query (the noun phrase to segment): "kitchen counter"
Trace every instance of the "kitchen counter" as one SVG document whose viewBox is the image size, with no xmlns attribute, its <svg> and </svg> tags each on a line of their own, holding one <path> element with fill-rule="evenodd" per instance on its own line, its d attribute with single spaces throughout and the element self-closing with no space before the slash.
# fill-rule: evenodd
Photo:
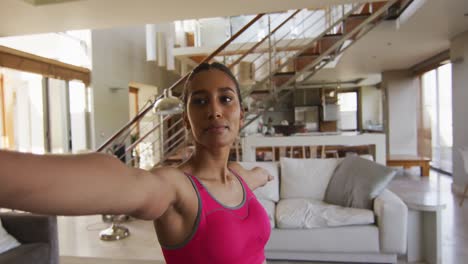
<svg viewBox="0 0 468 264">
<path fill-rule="evenodd" d="M 357 145 L 375 145 L 375 156 L 376 162 L 385 165 L 386 163 L 386 145 L 385 134 L 378 134 L 374 133 L 370 134 L 366 133 L 350 132 L 311 132 L 309 133 L 299 133 L 289 136 L 264 136 L 259 134 L 246 136 L 241 139 L 243 154 L 243 161 L 255 161 L 255 151 L 257 147 L 278 147 L 301 146 L 315 146 L 338 145 L 356 146 Z"/>
</svg>

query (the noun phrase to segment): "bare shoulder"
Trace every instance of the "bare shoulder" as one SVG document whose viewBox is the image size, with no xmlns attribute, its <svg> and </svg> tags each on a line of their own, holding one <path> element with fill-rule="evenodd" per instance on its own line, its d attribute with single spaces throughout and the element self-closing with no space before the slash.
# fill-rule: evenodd
<svg viewBox="0 0 468 264">
<path fill-rule="evenodd" d="M 175 167 L 155 167 L 150 170 L 150 173 L 154 176 L 159 180 L 163 181 L 169 184 L 179 185 L 180 182 L 184 180 L 185 177 L 183 171 Z"/>
<path fill-rule="evenodd" d="M 183 172 L 179 169 L 174 167 L 163 166 L 161 167 L 154 167 L 151 169 L 150 170 L 151 173 L 160 177 L 168 177 L 178 175 L 182 173 Z"/>
<path fill-rule="evenodd" d="M 267 182 L 272 180 L 273 178 L 269 173 L 268 171 L 260 167 L 255 167 L 249 170 L 248 170 L 243 167 L 237 162 L 230 162 L 229 165 L 230 169 L 231 168 L 239 174 L 244 180 L 252 191 L 259 187 L 264 186 Z"/>
<path fill-rule="evenodd" d="M 243 178 L 246 182 L 250 180 L 249 178 L 250 170 L 245 169 L 240 163 L 236 162 L 229 162 L 228 167 L 232 169 Z"/>
</svg>

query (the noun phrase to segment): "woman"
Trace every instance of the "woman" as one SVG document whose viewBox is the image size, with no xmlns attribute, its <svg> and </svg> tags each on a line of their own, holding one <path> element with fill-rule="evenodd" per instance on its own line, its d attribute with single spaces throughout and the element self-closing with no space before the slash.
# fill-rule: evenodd
<svg viewBox="0 0 468 264">
<path fill-rule="evenodd" d="M 190 263 L 251 263 L 256 264 L 265 263 L 264 248 L 270 233 L 270 225 L 265 211 L 251 192 L 273 178 L 264 170 L 257 167 L 249 172 L 236 163 L 227 163 L 230 147 L 236 138 L 243 123 L 243 113 L 238 83 L 228 68 L 219 63 L 205 64 L 196 67 L 189 78 L 184 89 L 184 122 L 194 141 L 195 151 L 188 161 L 176 168 L 168 167 L 155 168 L 149 172 L 126 166 L 115 158 L 100 153 L 67 156 L 37 155 L 0 151 L 0 207 L 12 208 L 39 213 L 63 215 L 110 214 L 127 214 L 141 219 L 154 220 L 155 229 L 166 260 L 167 264 Z M 113 191 L 123 189 L 127 190 L 124 194 Z"/>
</svg>

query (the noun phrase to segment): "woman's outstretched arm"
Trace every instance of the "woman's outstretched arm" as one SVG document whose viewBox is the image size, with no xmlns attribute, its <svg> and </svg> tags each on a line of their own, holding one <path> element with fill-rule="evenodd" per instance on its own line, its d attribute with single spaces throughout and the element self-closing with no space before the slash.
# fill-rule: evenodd
<svg viewBox="0 0 468 264">
<path fill-rule="evenodd" d="M 122 163 L 116 158 L 105 154 L 97 153 L 74 155 L 38 155 L 0 150 L 0 207 L 16 209 L 44 214 L 67 215 L 82 215 L 107 213 L 112 214 L 126 214 L 145 219 L 155 219 L 164 213 L 167 208 L 176 200 L 176 194 L 174 185 L 170 183 L 164 175 L 158 175 L 157 171 L 151 173 L 147 171 L 128 167 Z M 164 168 L 159 173 L 164 173 Z"/>
<path fill-rule="evenodd" d="M 267 184 L 268 182 L 273 180 L 273 176 L 266 170 L 263 168 L 259 167 L 255 167 L 250 170 L 248 170 L 242 167 L 239 163 L 235 162 L 231 162 L 230 161 L 229 166 L 233 168 L 237 171 L 242 175 L 244 176 L 243 178 L 251 190 L 254 190 Z"/>
</svg>

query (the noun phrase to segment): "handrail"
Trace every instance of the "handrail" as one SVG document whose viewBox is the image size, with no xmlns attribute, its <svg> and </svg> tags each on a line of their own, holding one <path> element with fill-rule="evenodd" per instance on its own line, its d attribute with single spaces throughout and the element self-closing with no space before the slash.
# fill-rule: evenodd
<svg viewBox="0 0 468 264">
<path fill-rule="evenodd" d="M 300 9 L 298 9 L 286 19 L 273 30 L 263 38 L 259 41 L 241 56 L 228 66 L 230 68 L 237 64 L 252 51 L 254 50 L 267 39 L 279 29 L 286 23 L 291 19 L 298 13 L 302 10 Z"/>
<path fill-rule="evenodd" d="M 319 64 L 323 58 L 329 54 L 332 50 L 336 49 L 345 41 L 355 34 L 360 30 L 366 25 L 376 19 L 391 6 L 395 2 L 399 0 L 389 0 L 384 6 L 372 14 L 351 31 L 344 35 L 341 40 L 336 43 L 330 47 L 327 51 L 317 58 L 315 63 L 310 64 L 296 74 L 283 84 L 282 84 L 278 90 L 278 92 L 283 90 L 295 80 L 295 76 L 299 75 L 313 67 Z M 258 114 L 253 118 L 244 124 L 243 128 L 247 126 L 261 115 L 260 113 L 256 113 Z M 274 98 L 270 95 L 266 100 L 268 104 Z M 303 79 L 309 79 L 316 71 L 314 71 Z M 281 100 L 293 91 L 290 91 L 278 99 Z M 371 30 L 368 27 L 364 32 L 364 34 Z M 358 37 L 359 40 L 363 35 L 363 34 Z M 343 51 L 350 47 L 348 45 Z M 324 63 L 321 68 L 326 64 L 328 63 Z M 264 108 L 268 109 L 268 106 Z"/>
<path fill-rule="evenodd" d="M 296 53 L 296 55 L 291 56 L 289 59 L 278 66 L 278 70 L 283 68 L 301 53 L 309 48 L 318 40 L 322 37 L 330 30 L 341 22 L 355 11 L 358 9 L 359 5 L 357 5 L 349 11 L 343 16 L 325 29 L 323 32 L 311 40 L 310 40 L 308 44 L 304 45 L 306 46 L 300 50 Z M 252 88 L 247 91 L 247 93 L 249 93 L 256 89 L 256 87 L 260 86 L 266 83 L 266 82 L 270 77 L 271 76 L 267 76 L 258 82 Z"/>
<path fill-rule="evenodd" d="M 252 36 L 247 39 L 249 40 L 247 40 L 243 43 L 237 48 L 236 49 L 234 52 L 238 50 L 240 50 L 245 46 L 250 43 L 250 41 L 257 35 L 253 34 Z M 271 23 L 275 22 L 275 21 L 279 20 L 279 15 L 278 17 L 274 18 L 272 22 Z M 270 13 L 269 15 L 271 15 Z"/>
<path fill-rule="evenodd" d="M 343 44 L 346 39 L 348 39 L 347 37 L 353 36 L 355 34 L 360 30 L 366 25 L 375 19 L 387 10 L 392 5 L 399 0 L 389 0 L 384 6 L 372 14 L 357 26 L 354 29 L 343 36 L 342 39 L 333 44 L 326 52 L 320 55 L 317 59 L 317 61 L 330 53 L 334 49 L 336 49 L 339 45 Z M 301 72 L 305 72 L 316 65 L 308 64 L 305 68 L 301 70 Z M 290 83 L 289 79 L 284 85 L 288 85 Z M 310 73 L 308 76 L 303 79 L 307 79 L 311 77 Z"/>
<path fill-rule="evenodd" d="M 242 58 L 243 58 L 249 54 L 256 48 L 283 26 L 296 15 L 302 10 L 299 9 L 294 12 L 266 36 L 259 41 L 239 58 L 234 62 L 229 65 L 228 67 L 232 67 L 240 62 Z M 147 136 L 152 132 L 155 128 L 153 129 L 147 133 L 136 142 L 127 148 L 124 155 L 125 155 L 130 151 Z M 169 138 L 165 140 L 164 145 L 167 145 L 169 140 L 171 140 L 180 134 L 183 130 L 181 129 Z M 158 139 L 155 139 L 153 143 L 154 143 L 159 140 L 159 141 L 164 139 L 161 138 L 156 138 Z M 227 44 L 224 47 L 222 46 L 217 49 L 219 50 L 223 50 Z M 169 88 L 170 89 L 174 87 L 178 85 L 179 84 L 175 84 L 173 87 Z M 159 128 L 159 125 L 155 126 Z M 209 60 L 209 58 L 207 59 L 204 60 Z M 212 53 L 216 53 L 216 50 L 215 52 Z"/>
<path fill-rule="evenodd" d="M 161 122 L 159 123 L 151 129 L 145 133 L 145 135 L 139 138 L 133 143 L 128 147 L 125 150 L 125 154 L 132 149 L 138 144 L 142 141 L 150 134 L 155 130 L 161 126 L 162 124 Z M 166 116 L 162 121 L 164 122 L 165 121 L 170 118 L 170 116 Z"/>
<path fill-rule="evenodd" d="M 118 137 L 127 129 L 134 123 L 140 119 L 148 112 L 152 109 L 154 104 L 162 95 L 162 93 L 157 97 L 155 101 L 133 118 L 129 122 L 101 145 L 97 150 L 97 152 L 101 152 L 106 148 Z M 245 31 L 254 23 L 262 17 L 265 13 L 260 13 L 253 19 L 232 36 L 219 47 L 208 56 L 204 58 L 200 64 L 207 62 L 214 57 L 222 50 L 241 34 Z M 190 74 L 190 72 L 186 74 L 167 89 L 172 90 L 180 84 L 187 79 Z"/>
<path fill-rule="evenodd" d="M 317 24 L 317 22 L 321 21 L 321 18 L 322 20 L 324 16 L 322 16 L 313 21 L 310 27 L 306 29 L 304 29 L 298 34 L 302 34 L 305 32 L 309 30 Z M 282 40 L 292 32 L 287 32 L 287 33 L 283 35 L 280 39 L 276 40 L 273 44 L 273 46 L 276 46 Z M 310 14 L 299 22 L 298 24 L 300 25 L 305 23 L 305 21 L 309 19 L 313 14 L 312 12 L 311 14 Z M 269 61 L 264 61 L 263 63 L 256 67 L 258 69 L 257 70 L 263 67 Z M 287 46 L 291 44 L 293 42 L 297 40 L 295 39 L 290 39 L 285 46 L 287 49 Z M 261 54 L 253 60 L 253 62 L 257 60 L 263 56 L 263 54 Z M 301 44 L 303 41 L 307 41 L 307 39 L 303 39 L 305 40 L 300 40 Z"/>
<path fill-rule="evenodd" d="M 352 10 L 332 19 L 333 23 L 328 27 L 324 27 L 327 28 L 320 34 L 314 37 L 315 33 L 312 34 L 310 39 L 307 38 L 299 40 L 299 48 L 297 54 L 295 51 L 284 54 L 283 53 L 275 55 L 275 59 L 277 57 L 285 58 L 289 57 L 285 62 L 281 63 L 278 69 L 273 71 L 275 72 L 284 67 L 288 63 L 299 55 L 303 51 L 309 48 L 321 37 L 325 34 L 332 28 L 342 22 L 347 17 L 354 12 L 359 5 L 350 5 Z M 168 139 L 164 139 L 164 137 L 159 137 L 154 140 L 151 144 L 152 147 L 157 141 L 162 142 L 163 146 L 168 146 L 169 144 L 170 148 L 174 147 L 174 149 L 170 149 L 167 153 L 162 153 L 163 156 L 160 157 L 160 162 L 164 161 L 167 155 L 171 153 L 180 147 L 178 143 L 184 140 L 185 136 L 179 137 L 183 130 L 181 129 L 172 134 Z M 231 67 L 237 64 L 244 58 L 249 54 L 260 46 L 263 42 L 274 34 L 275 34 L 278 29 L 286 24 L 290 20 L 302 10 L 297 10 L 272 31 L 269 30 L 268 35 L 264 37 L 259 41 L 249 48 L 245 53 L 240 56 L 232 63 L 227 66 Z M 261 14 L 256 16 L 256 17 L 240 30 L 235 34 L 227 41 L 208 56 L 203 59 L 201 63 L 209 61 L 223 50 L 236 38 L 244 31 L 264 15 L 265 14 Z M 152 107 L 155 101 L 162 96 L 160 94 L 153 103 L 139 113 L 140 118 L 135 117 L 130 123 L 134 122 L 138 120 L 148 112 Z M 173 89 L 185 81 L 189 74 L 189 72 L 170 87 L 168 89 L 172 90 Z M 119 135 L 115 134 L 112 138 L 107 141 L 107 146 L 101 146 L 100 151 L 105 148 L 109 146 L 109 144 L 123 133 L 122 131 Z M 146 135 L 140 139 L 126 149 L 126 153 L 132 149 L 136 147 L 137 144 L 142 142 L 142 140 L 148 135 Z M 268 77 L 264 79 L 262 75 L 261 81 L 251 87 L 255 89 L 247 89 L 250 91 L 255 90 L 258 84 L 263 84 Z M 297 39 L 293 39 L 286 42 L 286 47 L 290 45 L 298 46 L 296 44 Z M 284 88 L 292 82 L 292 80 L 288 80 L 285 84 L 281 85 L 279 91 L 284 90 Z M 274 41 L 275 46 L 285 37 L 291 33 L 287 32 L 281 39 Z M 303 34 L 312 29 L 308 27 L 307 28 L 303 28 L 299 34 Z M 132 126 L 128 124 L 122 128 L 121 131 L 127 129 Z M 310 15 L 305 18 L 303 18 L 300 24 L 303 24 L 304 21 L 309 19 Z M 271 97 L 267 99 L 267 103 L 271 105 L 272 96 L 268 96 Z M 357 32 L 357 28 L 350 33 L 345 35 L 347 36 L 352 33 Z M 163 124 L 158 124 L 152 131 L 161 126 Z M 314 19 L 314 27 L 318 21 Z M 327 15 L 329 12 L 334 12 L 330 10 L 331 11 L 325 11 Z M 337 48 L 339 46 L 333 45 L 333 48 Z M 274 73 L 272 72 L 266 76 L 270 76 Z M 306 46 L 301 46 L 303 42 Z M 279 97 L 282 99 L 285 97 L 281 96 Z M 331 52 L 327 52 L 328 53 L 323 56 L 327 55 Z M 250 123 L 249 121 L 244 127 Z M 278 55 L 285 55 L 283 56 L 276 56 Z M 319 65 L 316 62 L 315 65 Z M 325 66 L 328 63 L 324 63 Z M 309 69 L 312 67 L 306 67 Z M 295 76 L 291 77 L 295 79 Z M 323 58 L 322 56 L 319 57 Z"/>
</svg>

